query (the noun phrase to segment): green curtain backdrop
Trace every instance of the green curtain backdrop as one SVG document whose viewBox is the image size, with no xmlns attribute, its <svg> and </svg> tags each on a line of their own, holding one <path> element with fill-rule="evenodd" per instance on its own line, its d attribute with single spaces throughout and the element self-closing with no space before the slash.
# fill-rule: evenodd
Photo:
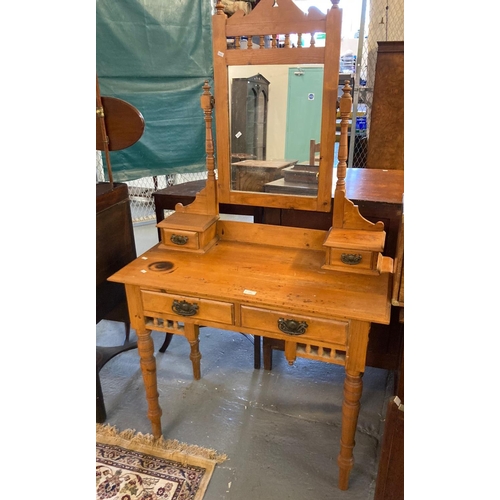
<svg viewBox="0 0 500 500">
<path fill-rule="evenodd" d="M 203 84 L 206 79 L 213 86 L 213 68 L 211 46 L 211 0 L 96 0 L 96 70 L 102 96 L 112 96 L 125 100 L 137 108 L 143 115 L 145 122 L 144 134 L 137 143 L 126 149 L 109 153 L 114 181 L 121 182 L 148 176 L 181 173 L 199 172 L 205 170 L 205 127 L 200 102 Z"/>
</svg>

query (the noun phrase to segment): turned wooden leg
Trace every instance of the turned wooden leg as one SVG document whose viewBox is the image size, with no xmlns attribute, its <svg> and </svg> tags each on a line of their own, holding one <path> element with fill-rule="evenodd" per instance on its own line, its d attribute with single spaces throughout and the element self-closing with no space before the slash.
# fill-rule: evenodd
<svg viewBox="0 0 500 500">
<path fill-rule="evenodd" d="M 349 475 L 354 463 L 353 456 L 353 450 L 355 443 L 355 435 L 360 406 L 360 400 L 362 392 L 362 379 L 360 373 L 354 374 L 346 373 L 344 385 L 344 399 L 342 409 L 342 427 L 340 447 L 340 452 L 338 457 L 339 473 L 339 487 L 342 491 L 348 489 Z"/>
<path fill-rule="evenodd" d="M 145 389 L 148 406 L 148 417 L 151 421 L 153 436 L 158 439 L 161 435 L 161 419 L 162 411 L 159 405 L 159 396 L 157 388 L 156 361 L 154 355 L 154 344 L 151 335 L 151 330 L 143 329 L 141 330 L 136 330 L 137 336 L 137 346 L 140 359 L 140 363 Z"/>
<path fill-rule="evenodd" d="M 287 359 L 289 366 L 293 365 L 296 359 L 296 349 L 297 345 L 296 342 L 286 341 L 285 342 L 285 358 Z"/>
<path fill-rule="evenodd" d="M 193 370 L 193 375 L 195 380 L 199 380 L 201 378 L 200 361 L 202 356 L 199 350 L 199 326 L 194 324 L 186 323 L 184 325 L 184 334 L 190 344 L 191 348 L 190 358 L 192 362 Z"/>
<path fill-rule="evenodd" d="M 345 370 L 346 376 L 344 383 L 344 397 L 342 409 L 342 424 L 340 448 L 340 452 L 337 460 L 339 468 L 339 489 L 344 490 L 348 489 L 349 475 L 354 463 L 353 456 L 353 451 L 355 443 L 355 436 L 360 406 L 360 401 L 362 393 L 362 377 L 365 367 L 367 345 L 370 328 L 370 323 L 357 321 L 351 321 L 350 330 L 350 336 L 347 353 Z"/>
</svg>

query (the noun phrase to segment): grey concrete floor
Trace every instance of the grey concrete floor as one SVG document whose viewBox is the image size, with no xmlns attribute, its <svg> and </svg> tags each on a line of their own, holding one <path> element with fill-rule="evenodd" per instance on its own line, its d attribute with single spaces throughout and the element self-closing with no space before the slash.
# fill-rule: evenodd
<svg viewBox="0 0 500 500">
<path fill-rule="evenodd" d="M 210 328 L 200 328 L 200 341 L 202 378 L 198 381 L 193 380 L 188 341 L 176 335 L 165 353 L 157 352 L 165 337 L 163 332 L 153 332 L 157 365 L 158 387 L 162 411 L 162 430 L 164 437 L 213 449 L 226 454 L 229 459 L 216 467 L 204 500 L 281 500 L 328 499 L 373 500 L 386 405 L 392 393 L 392 374 L 385 370 L 368 367 L 363 378 L 364 385 L 354 451 L 355 464 L 351 473 L 349 490 L 341 491 L 337 489 L 338 470 L 336 461 L 339 450 L 344 367 L 299 358 L 293 366 L 289 366 L 282 352 L 274 352 L 272 371 L 254 369 L 252 336 Z M 106 422 L 122 430 L 131 428 L 144 433 L 151 433 L 137 349 L 120 354 L 105 364 L 100 374 L 107 414 Z M 120 345 L 124 339 L 124 324 L 102 320 L 96 327 L 96 343 L 103 346 Z M 154 223 L 150 229 L 142 225 L 136 235 L 138 255 L 157 242 Z M 136 339 L 133 330 L 130 338 Z"/>
</svg>

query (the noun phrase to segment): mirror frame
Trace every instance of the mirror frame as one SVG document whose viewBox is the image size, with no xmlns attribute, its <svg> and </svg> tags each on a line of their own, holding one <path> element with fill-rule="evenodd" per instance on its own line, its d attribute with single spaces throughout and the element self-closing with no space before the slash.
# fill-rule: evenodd
<svg viewBox="0 0 500 500">
<path fill-rule="evenodd" d="M 337 111 L 338 81 L 340 57 L 342 10 L 338 8 L 338 0 L 332 0 L 332 6 L 325 15 L 315 7 L 311 7 L 306 15 L 290 0 L 262 0 L 247 16 L 240 10 L 228 18 L 223 11 L 224 5 L 218 0 L 215 13 L 212 18 L 212 35 L 214 71 L 215 125 L 217 166 L 218 172 L 217 187 L 219 203 L 247 205 L 329 212 L 332 204 L 332 184 Z M 320 144 L 320 156 L 317 197 L 309 196 L 231 190 L 230 114 L 228 70 L 229 66 L 274 65 L 291 65 L 322 64 L 324 68 Z M 240 49 L 240 39 L 244 37 L 260 36 L 259 49 Z M 314 46 L 313 34 L 318 32 L 326 34 L 325 47 Z M 275 41 L 277 34 L 285 35 L 285 47 L 277 48 Z M 290 47 L 289 34 L 299 34 L 298 47 Z M 273 36 L 271 47 L 264 48 L 264 38 L 267 34 Z M 235 38 L 235 48 L 228 48 L 227 38 Z M 301 47 L 302 38 L 311 45 Z"/>
</svg>

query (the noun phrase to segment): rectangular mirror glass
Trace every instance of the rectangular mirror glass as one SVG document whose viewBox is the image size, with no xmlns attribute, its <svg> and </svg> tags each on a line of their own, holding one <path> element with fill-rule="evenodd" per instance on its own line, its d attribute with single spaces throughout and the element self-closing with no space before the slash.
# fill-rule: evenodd
<svg viewBox="0 0 500 500">
<path fill-rule="evenodd" d="M 311 154 L 311 141 L 320 144 L 323 79 L 323 65 L 259 65 L 255 66 L 232 66 L 228 68 L 228 83 L 230 108 L 231 190 L 279 194 L 294 194 L 300 196 L 317 196 L 319 153 Z"/>
</svg>

